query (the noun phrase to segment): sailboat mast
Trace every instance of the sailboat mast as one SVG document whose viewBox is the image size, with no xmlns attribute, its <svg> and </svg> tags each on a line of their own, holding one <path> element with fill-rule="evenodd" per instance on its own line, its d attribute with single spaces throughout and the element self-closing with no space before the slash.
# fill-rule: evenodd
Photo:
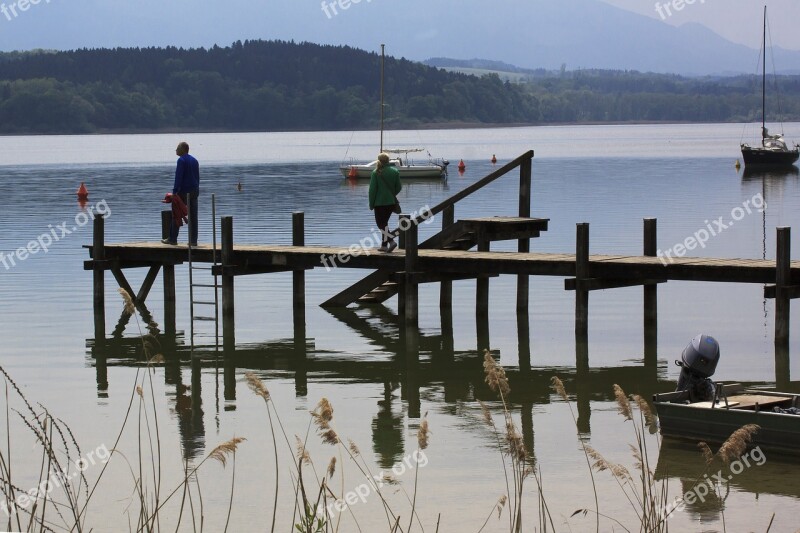
<svg viewBox="0 0 800 533">
<path fill-rule="evenodd" d="M 764 9 L 763 30 L 762 49 L 763 53 L 762 62 L 762 146 L 766 135 L 765 121 L 766 111 L 766 102 L 765 98 L 766 80 L 766 27 L 767 7 L 765 4 Z"/>
<path fill-rule="evenodd" d="M 384 121 L 384 60 L 385 62 L 384 49 L 385 45 L 381 43 L 381 59 L 380 82 L 380 152 L 383 153 L 383 143 Z"/>
</svg>

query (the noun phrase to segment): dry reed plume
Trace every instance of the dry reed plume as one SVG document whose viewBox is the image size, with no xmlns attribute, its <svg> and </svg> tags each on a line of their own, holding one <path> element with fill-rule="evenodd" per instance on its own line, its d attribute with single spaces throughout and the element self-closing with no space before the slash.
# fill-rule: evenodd
<svg viewBox="0 0 800 533">
<path fill-rule="evenodd" d="M 246 372 L 245 375 L 248 387 L 258 396 L 266 401 L 270 401 L 270 394 L 268 390 L 260 378 L 259 378 L 252 372 Z"/>
<path fill-rule="evenodd" d="M 219 461 L 225 468 L 227 462 L 228 456 L 236 453 L 238 446 L 247 439 L 240 437 L 235 437 L 230 440 L 220 444 L 211 451 L 208 455 L 209 458 Z"/>
<path fill-rule="evenodd" d="M 728 439 L 723 444 L 719 450 L 718 455 L 723 461 L 727 465 L 734 461 L 739 459 L 746 451 L 754 435 L 760 430 L 760 426 L 753 424 L 748 424 L 734 431 Z"/>
</svg>

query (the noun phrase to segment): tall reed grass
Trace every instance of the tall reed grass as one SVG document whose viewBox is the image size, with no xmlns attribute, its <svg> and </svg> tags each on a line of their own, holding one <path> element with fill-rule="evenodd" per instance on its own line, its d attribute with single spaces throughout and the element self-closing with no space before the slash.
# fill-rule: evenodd
<svg viewBox="0 0 800 533">
<path fill-rule="evenodd" d="M 67 424 L 40 404 L 32 404 L 5 368 L 0 367 L 5 384 L 7 442 L 0 449 L 0 490 L 8 516 L 6 530 L 89 532 L 97 528 L 90 516 L 91 504 L 107 484 L 118 483 L 118 475 L 112 480 L 105 475 L 112 462 L 128 471 L 130 496 L 121 505 L 120 519 L 127 518 L 127 529 L 138 532 L 204 531 L 209 512 L 229 531 L 236 508 L 237 452 L 241 446 L 256 446 L 271 457 L 275 468 L 264 473 L 263 479 L 273 485 L 274 494 L 265 504 L 258 530 L 278 531 L 278 515 L 291 507 L 292 530 L 301 533 L 328 533 L 373 531 L 374 527 L 362 528 L 351 504 L 340 509 L 339 503 L 350 498 L 347 489 L 368 478 L 372 505 L 378 505 L 389 533 L 425 532 L 426 525 L 417 508 L 421 465 L 417 462 L 410 491 L 389 475 L 376 475 L 356 444 L 338 430 L 332 403 L 323 397 L 309 413 L 304 434 L 287 433 L 268 387 L 255 373 L 246 372 L 243 379 L 254 395 L 263 401 L 268 440 L 250 442 L 243 436 L 232 436 L 198 460 L 184 459 L 181 476 L 164 479 L 162 439 L 152 376 L 164 361 L 156 335 L 157 323 L 147 322 L 143 331 L 133 299 L 120 289 L 125 313 L 135 317 L 141 340 L 142 354 L 125 412 L 108 457 L 97 475 L 90 480 L 73 465 L 84 452 Z M 647 402 L 638 395 L 628 397 L 620 387 L 613 386 L 618 412 L 630 426 L 632 469 L 609 460 L 578 435 L 594 497 L 593 506 L 577 508 L 572 517 L 593 515 L 595 531 L 618 530 L 665 533 L 675 502 L 669 500 L 668 480 L 656 480 L 654 465 L 660 440 L 652 430 L 657 421 Z M 534 464 L 513 415 L 508 376 L 487 350 L 482 356 L 486 384 L 497 396 L 498 417 L 487 403 L 480 402 L 483 421 L 491 433 L 499 458 L 498 476 L 502 476 L 506 490 L 493 501 L 483 524 L 475 524 L 476 533 L 484 532 L 493 518 L 511 533 L 557 531 L 545 494 L 541 469 Z M 19 424 L 37 440 L 39 452 L 38 483 L 53 481 L 42 494 L 24 500 L 29 473 L 21 474 L 12 454 L 12 440 L 24 437 L 11 430 Z M 595 472 L 609 472 L 637 520 L 633 525 L 601 512 Z M 716 459 L 729 462 L 744 454 L 758 426 L 745 426 L 733 434 L 715 454 L 704 442 L 700 447 L 709 464 Z M 201 481 L 214 463 L 228 473 L 229 489 L 225 508 L 206 508 Z M 418 424 L 415 454 L 424 454 L 430 443 L 432 433 L 426 413 Z M 552 389 L 568 405 L 577 430 L 578 426 L 567 391 L 559 378 L 552 378 Z M 323 449 L 330 448 L 330 457 L 318 463 L 309 450 L 312 439 Z M 289 478 L 291 493 L 281 493 L 281 480 Z M 134 441 L 133 451 L 123 453 L 121 442 Z M 427 530 L 439 532 L 441 513 Z M 218 470 L 213 471 L 215 485 L 223 481 Z"/>
</svg>

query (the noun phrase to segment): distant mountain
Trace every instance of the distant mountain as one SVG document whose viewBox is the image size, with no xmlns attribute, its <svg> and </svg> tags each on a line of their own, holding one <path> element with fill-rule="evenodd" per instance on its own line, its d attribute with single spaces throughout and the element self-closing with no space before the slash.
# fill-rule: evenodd
<svg viewBox="0 0 800 533">
<path fill-rule="evenodd" d="M 159 0 L 139 0 L 132 2 L 87 1 L 39 3 L 10 21 L 0 16 L 0 50 L 162 46 L 195 47 L 225 46 L 242 39 L 271 39 L 349 46 L 376 52 L 384 42 L 390 55 L 421 61 L 429 57 L 485 58 L 530 69 L 591 68 L 697 75 L 732 73 L 754 74 L 759 51 L 729 42 L 702 25 L 690 23 L 676 28 L 659 20 L 625 11 L 598 0 L 494 0 L 490 2 L 471 0 L 404 0 L 401 7 L 388 0 L 307 2 L 292 0 L 230 0 L 189 4 Z M 774 60 L 779 72 L 800 72 L 800 52 L 775 49 Z M 753 33 L 760 33 L 761 6 L 752 2 Z M 332 5 L 349 7 L 332 9 Z"/>
</svg>

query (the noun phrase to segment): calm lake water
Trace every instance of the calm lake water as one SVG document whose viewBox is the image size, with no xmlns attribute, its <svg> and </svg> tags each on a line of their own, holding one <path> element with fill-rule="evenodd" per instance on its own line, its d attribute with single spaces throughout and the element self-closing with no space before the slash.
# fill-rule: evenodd
<svg viewBox="0 0 800 533">
<path fill-rule="evenodd" d="M 475 281 L 455 281 L 452 335 L 442 324 L 436 284 L 420 288 L 420 364 L 407 366 L 401 352 L 395 299 L 382 306 L 329 313 L 317 305 L 359 278 L 364 272 L 320 269 L 307 273 L 306 358 L 294 352 L 290 273 L 236 278 L 236 367 L 207 363 L 194 384 L 188 362 L 188 274 L 185 266 L 176 267 L 178 299 L 177 349 L 161 337 L 168 360 L 147 375 L 136 358 L 142 318 L 117 324 L 122 307 L 112 274 L 106 276 L 106 329 L 112 345 L 105 367 L 95 364 L 91 274 L 83 270 L 92 233 L 73 194 L 82 181 L 90 190 L 89 206 L 109 207 L 105 242 L 160 239 L 160 199 L 171 189 L 175 143 L 187 139 L 202 168 L 200 241 L 208 242 L 211 231 L 210 196 L 216 194 L 218 215 L 233 215 L 235 240 L 240 243 L 291 243 L 291 212 L 305 211 L 306 244 L 350 245 L 371 234 L 374 223 L 367 205 L 367 184 L 342 181 L 336 165 L 346 157 L 374 159 L 377 132 L 310 132 L 306 133 L 0 137 L 0 182 L 4 203 L 0 226 L 0 251 L 7 254 L 66 222 L 71 232 L 41 252 L 0 271 L 0 362 L 27 396 L 69 424 L 82 450 L 114 446 L 136 383 L 143 383 L 151 430 L 156 416 L 161 445 L 164 495 L 180 483 L 183 459 L 197 465 L 216 445 L 235 436 L 247 437 L 236 456 L 231 532 L 269 529 L 276 469 L 264 402 L 247 389 L 243 374 L 251 369 L 264 379 L 289 439 L 308 434 L 311 410 L 323 396 L 332 401 L 336 431 L 355 442 L 373 473 L 394 468 L 401 485 L 383 488 L 406 528 L 415 474 L 397 466 L 416 451 L 420 416 L 427 414 L 432 434 L 417 476 L 417 512 L 426 531 L 477 532 L 505 489 L 501 458 L 477 400 L 486 400 L 500 423 L 501 407 L 483 383 L 480 350 L 489 345 L 512 378 L 512 412 L 544 481 L 545 495 L 557 531 L 594 531 L 595 517 L 572 512 L 595 506 L 592 484 L 569 408 L 548 388 L 552 375 L 564 379 L 582 438 L 608 458 L 633 470 L 633 427 L 616 412 L 612 385 L 645 396 L 673 389 L 679 370 L 673 363 L 690 339 L 701 331 L 718 338 L 723 354 L 714 379 L 797 389 L 800 313 L 792 313 L 790 362 L 777 364 L 773 342 L 774 306 L 758 285 L 669 282 L 658 287 L 657 363 L 645 365 L 641 287 L 591 293 L 588 336 L 589 370 L 576 364 L 573 293 L 564 290 L 563 278 L 531 278 L 529 316 L 518 317 L 515 309 L 516 277 L 492 278 L 487 333 L 475 322 Z M 775 258 L 775 227 L 792 226 L 792 249 L 800 250 L 800 175 L 745 175 L 734 168 L 744 125 L 554 126 L 550 127 L 390 132 L 389 144 L 426 146 L 433 156 L 449 158 L 452 168 L 447 181 L 406 183 L 399 200 L 407 210 L 438 203 L 493 171 L 492 154 L 500 164 L 534 148 L 532 216 L 550 218 L 549 230 L 531 242 L 535 251 L 575 253 L 575 223 L 590 222 L 592 253 L 641 254 L 643 217 L 657 217 L 659 247 L 666 251 L 721 217 L 729 226 L 691 255 L 712 257 Z M 800 484 L 796 463 L 768 455 L 765 462 L 731 477 L 716 496 L 676 510 L 669 524 L 677 531 L 723 531 L 723 514 L 727 531 L 765 531 L 774 512 L 772 531 L 795 531 Z M 100 531 L 127 531 L 134 479 L 123 459 L 115 457 L 89 507 L 88 524 Z M 651 463 L 659 477 L 669 479 L 671 497 L 690 490 L 705 467 L 694 447 L 664 446 L 658 456 L 654 435 Z M 199 470 L 206 530 L 222 531 L 226 520 L 233 468 L 209 461 Z M 516 171 L 456 205 L 456 218 L 516 214 Z M 340 460 L 331 486 L 342 495 L 365 482 L 349 458 L 319 441 L 312 428 L 308 448 L 320 477 L 333 455 Z M 30 431 L 12 421 L 11 436 L 16 478 L 22 489 L 36 486 L 41 459 Z M 608 472 L 595 473 L 602 513 L 636 529 L 635 514 Z M 342 515 L 341 532 L 387 530 L 380 499 L 373 494 Z M 290 531 L 293 509 L 292 456 L 280 436 L 278 531 Z M 117 448 L 136 463 L 138 400 Z M 164 323 L 160 277 L 146 303 L 154 322 Z M 537 502 L 530 478 L 525 502 L 526 532 L 536 527 Z M 492 517 L 483 531 L 508 531 L 505 509 L 502 520 Z M 173 530 L 178 498 L 163 518 L 162 527 Z M 800 139 L 800 124 L 786 124 L 787 139 Z M 140 286 L 145 270 L 127 271 L 132 286 Z M 767 207 L 739 217 L 737 207 L 763 204 Z M 423 238 L 441 227 L 439 219 L 420 228 Z M 497 250 L 515 250 L 514 242 L 492 245 Z M 462 176 L 454 168 L 461 158 L 468 167 Z M 614 523 L 603 519 L 600 530 L 611 531 Z M 101 468 L 93 465 L 86 473 L 90 480 Z M 13 409 L 22 404 L 9 392 Z"/>
</svg>

